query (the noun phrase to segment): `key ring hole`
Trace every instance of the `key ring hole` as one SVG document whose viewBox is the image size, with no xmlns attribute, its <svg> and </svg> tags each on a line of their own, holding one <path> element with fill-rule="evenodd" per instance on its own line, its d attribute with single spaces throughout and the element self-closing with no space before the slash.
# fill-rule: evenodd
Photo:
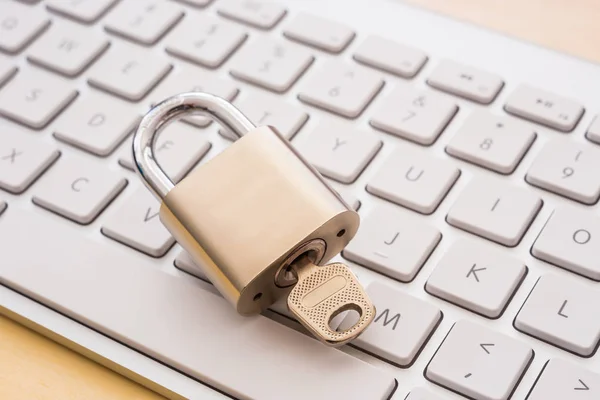
<svg viewBox="0 0 600 400">
<path fill-rule="evenodd" d="M 344 305 L 333 312 L 329 318 L 328 325 L 331 330 L 335 332 L 346 332 L 351 330 L 355 328 L 360 322 L 363 315 L 363 309 L 358 305 L 353 303 L 349 303 Z M 332 322 L 334 319 L 343 314 L 345 314 L 342 321 L 340 325 L 336 328 L 332 327 Z"/>
</svg>

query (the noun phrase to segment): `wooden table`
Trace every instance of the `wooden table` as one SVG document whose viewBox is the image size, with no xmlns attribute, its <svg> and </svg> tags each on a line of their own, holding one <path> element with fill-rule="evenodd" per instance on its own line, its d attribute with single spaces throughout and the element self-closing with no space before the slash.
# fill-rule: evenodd
<svg viewBox="0 0 600 400">
<path fill-rule="evenodd" d="M 0 315 L 0 399 L 22 400 L 79 399 L 146 400 L 165 399 L 159 395 L 100 365 L 7 318 Z M 600 63 L 600 48 L 597 40 L 600 36 L 600 1 L 596 0 L 404 0 L 409 3 L 420 6 L 523 39 L 595 62 Z"/>
</svg>

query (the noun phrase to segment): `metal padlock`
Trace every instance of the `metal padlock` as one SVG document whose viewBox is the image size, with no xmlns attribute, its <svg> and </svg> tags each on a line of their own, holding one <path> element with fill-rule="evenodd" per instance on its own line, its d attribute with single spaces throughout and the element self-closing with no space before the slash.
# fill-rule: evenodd
<svg viewBox="0 0 600 400">
<path fill-rule="evenodd" d="M 354 339 L 369 325 L 375 314 L 375 308 L 351 271 L 341 263 L 323 265 L 340 252 L 354 236 L 359 226 L 359 217 L 276 129 L 268 126 L 257 127 L 235 107 L 224 99 L 206 93 L 195 92 L 178 94 L 157 104 L 144 117 L 134 135 L 132 151 L 136 170 L 146 186 L 161 203 L 159 214 L 161 222 L 198 265 L 202 267 L 208 278 L 223 296 L 244 316 L 262 312 L 282 296 L 288 296 L 288 306 L 300 322 L 314 335 L 327 345 L 338 346 Z M 159 132 L 172 122 L 190 114 L 197 114 L 214 119 L 238 138 L 229 147 L 193 171 L 175 186 L 155 160 L 154 145 Z M 339 332 L 329 326 L 330 320 L 342 311 L 355 309 L 361 316 L 352 328 Z"/>
</svg>

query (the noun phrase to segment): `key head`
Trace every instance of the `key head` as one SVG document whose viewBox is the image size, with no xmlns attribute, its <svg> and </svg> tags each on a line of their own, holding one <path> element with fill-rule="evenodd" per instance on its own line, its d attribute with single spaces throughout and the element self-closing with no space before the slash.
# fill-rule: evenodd
<svg viewBox="0 0 600 400">
<path fill-rule="evenodd" d="M 316 266 L 306 257 L 293 267 L 298 275 L 298 281 L 289 294 L 287 301 L 288 306 L 299 322 L 324 344 L 335 347 L 341 346 L 351 341 L 360 335 L 371 323 L 376 313 L 375 307 L 352 271 L 345 265 L 341 263 L 333 263 L 322 266 Z M 358 321 L 352 326 L 342 331 L 333 330 L 330 325 L 331 320 L 339 314 L 349 310 L 355 310 L 359 315 Z"/>
</svg>

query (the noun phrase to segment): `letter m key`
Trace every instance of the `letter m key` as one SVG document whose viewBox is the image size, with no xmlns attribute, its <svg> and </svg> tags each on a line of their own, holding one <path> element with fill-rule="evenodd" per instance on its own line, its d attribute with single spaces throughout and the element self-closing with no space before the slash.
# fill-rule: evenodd
<svg viewBox="0 0 600 400">
<path fill-rule="evenodd" d="M 374 322 L 378 322 L 383 316 L 383 326 L 385 327 L 393 322 L 392 330 L 395 330 L 400 319 L 401 315 L 397 313 L 390 318 L 388 317 L 390 316 L 389 309 L 385 309 L 374 321 Z"/>
</svg>

